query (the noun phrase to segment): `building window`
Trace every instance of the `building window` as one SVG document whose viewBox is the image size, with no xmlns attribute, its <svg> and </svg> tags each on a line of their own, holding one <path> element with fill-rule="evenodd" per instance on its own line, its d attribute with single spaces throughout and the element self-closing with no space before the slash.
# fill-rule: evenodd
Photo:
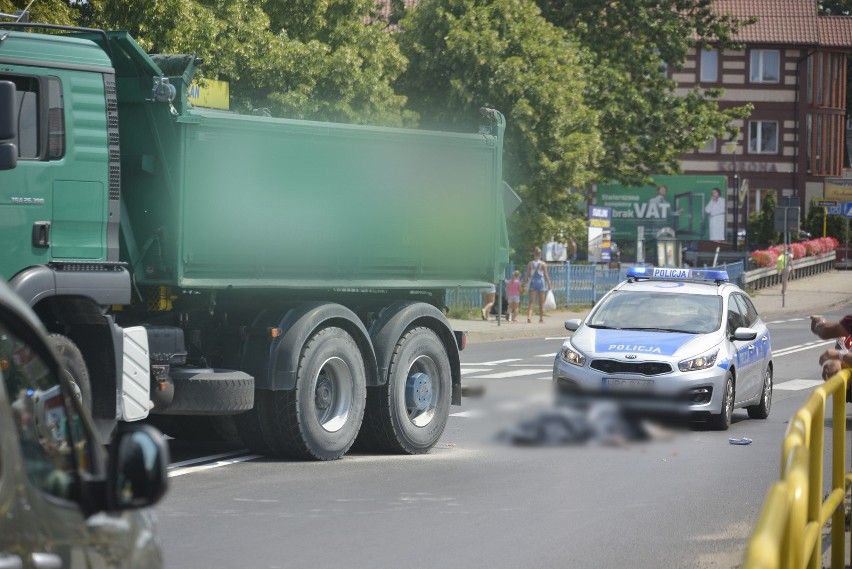
<svg viewBox="0 0 852 569">
<path fill-rule="evenodd" d="M 751 51 L 750 60 L 750 81 L 754 83 L 778 83 L 780 79 L 780 50 L 771 50 L 757 49 Z"/>
<path fill-rule="evenodd" d="M 700 66 L 700 82 L 706 82 L 713 83 L 718 82 L 718 71 L 719 63 L 718 50 L 714 48 L 715 49 L 701 49 Z"/>
<path fill-rule="evenodd" d="M 704 146 L 698 149 L 698 152 L 708 154 L 716 153 L 717 149 L 717 140 L 715 137 L 708 140 L 704 145 Z"/>
<path fill-rule="evenodd" d="M 778 123 L 774 121 L 749 121 L 749 152 L 758 154 L 765 153 L 769 154 L 778 152 Z"/>
</svg>

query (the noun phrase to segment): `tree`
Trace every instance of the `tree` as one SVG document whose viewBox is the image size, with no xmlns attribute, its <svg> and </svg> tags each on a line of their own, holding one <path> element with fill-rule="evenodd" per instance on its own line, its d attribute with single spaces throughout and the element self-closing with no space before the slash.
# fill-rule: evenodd
<svg viewBox="0 0 852 569">
<path fill-rule="evenodd" d="M 76 21 L 77 11 L 73 9 L 63 0 L 40 0 L 29 7 L 30 17 L 30 22 L 47 23 L 61 25 L 75 25 Z M 29 0 L 0 0 L 0 12 L 12 15 L 17 10 L 25 10 L 30 2 Z M 13 21 L 5 19 L 0 21 Z"/>
<path fill-rule="evenodd" d="M 568 40 L 563 31 L 543 20 L 533 0 L 432 0 L 409 10 L 401 21 L 400 43 L 403 54 L 409 59 L 409 66 L 397 84 L 425 126 L 469 130 L 475 128 L 478 108 L 487 105 L 502 111 L 507 119 L 504 158 L 504 177 L 523 199 L 522 205 L 510 220 L 511 242 L 527 250 L 559 235 L 572 235 L 576 230 L 571 221 L 584 213 L 585 196 L 570 189 L 585 187 L 592 178 L 596 163 L 601 157 L 601 146 L 597 127 L 598 115 L 586 105 L 583 95 L 586 87 L 580 66 L 577 46 Z"/>
<path fill-rule="evenodd" d="M 779 233 L 774 230 L 774 213 L 775 209 L 778 204 L 778 200 L 775 192 L 769 190 L 764 198 L 759 213 L 752 214 L 749 219 L 747 233 L 749 236 L 749 242 L 759 247 L 777 244 L 780 240 Z"/>
<path fill-rule="evenodd" d="M 42 0 L 34 6 L 51 6 L 32 15 L 41 21 L 71 23 L 98 28 L 127 30 L 145 50 L 151 53 L 196 53 L 206 61 L 197 76 L 229 81 L 234 110 L 246 111 L 257 108 L 268 108 L 275 116 L 397 126 L 414 123 L 415 115 L 405 110 L 405 99 L 394 91 L 392 83 L 402 71 L 406 63 L 384 23 L 371 19 L 373 4 L 367 0 L 282 1 L 212 0 Z M 3 6 L 24 4 L 23 0 L 1 0 Z"/>
<path fill-rule="evenodd" d="M 843 244 L 845 241 L 845 229 L 847 225 L 846 219 L 842 216 L 836 215 L 825 216 L 825 208 L 816 206 L 817 199 L 813 198 L 810 203 L 808 208 L 808 212 L 802 225 L 804 229 L 810 233 L 814 237 L 819 237 L 823 236 L 823 230 L 824 226 L 826 236 L 834 237 Z"/>
<path fill-rule="evenodd" d="M 744 22 L 713 11 L 709 0 L 663 0 L 652 2 L 640 0 L 537 0 L 544 16 L 577 40 L 583 55 L 581 61 L 587 73 L 586 105 L 600 112 L 600 126 L 605 153 L 597 169 L 597 180 L 602 181 L 616 180 L 629 185 L 647 184 L 650 174 L 672 174 L 680 171 L 679 156 L 700 147 L 712 137 L 726 138 L 732 133 L 731 120 L 748 116 L 751 107 L 721 108 L 716 99 L 722 94 L 718 89 L 694 89 L 684 95 L 675 92 L 676 84 L 666 77 L 666 69 L 680 69 L 690 48 L 708 40 L 721 47 L 730 45 L 733 35 Z"/>
</svg>

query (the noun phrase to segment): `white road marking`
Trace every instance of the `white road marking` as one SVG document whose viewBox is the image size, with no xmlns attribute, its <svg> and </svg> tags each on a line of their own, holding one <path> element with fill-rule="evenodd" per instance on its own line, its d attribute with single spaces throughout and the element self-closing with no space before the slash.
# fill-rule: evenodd
<svg viewBox="0 0 852 569">
<path fill-rule="evenodd" d="M 552 368 L 552 365 L 548 364 L 509 364 L 508 368 L 509 367 L 513 367 L 534 368 Z"/>
<path fill-rule="evenodd" d="M 794 346 L 778 350 L 773 352 L 773 356 L 784 356 L 804 351 L 815 348 L 819 348 L 834 344 L 835 340 L 824 341 L 820 340 Z"/>
<path fill-rule="evenodd" d="M 559 337 L 545 337 L 546 342 L 547 341 L 556 340 L 561 340 L 563 341 L 569 338 L 571 336 L 561 336 Z"/>
<path fill-rule="evenodd" d="M 475 410 L 471 410 L 450 414 L 451 417 L 474 418 L 482 416 L 483 412 L 480 410 L 473 409 Z"/>
<path fill-rule="evenodd" d="M 542 358 L 554 358 L 556 354 L 555 352 L 549 352 L 549 353 L 537 355 L 533 357 Z"/>
<path fill-rule="evenodd" d="M 461 375 L 465 376 L 466 375 L 474 373 L 478 373 L 491 371 L 491 368 L 462 368 L 461 371 Z"/>
<path fill-rule="evenodd" d="M 823 384 L 825 382 L 821 380 L 801 379 L 795 379 L 789 381 L 777 384 L 774 387 L 775 390 L 786 390 L 795 391 L 813 388 Z"/>
<path fill-rule="evenodd" d="M 172 463 L 168 467 L 169 469 L 178 468 L 211 461 L 227 457 L 243 454 L 248 451 L 245 449 L 240 449 L 242 450 L 230 452 L 206 456 Z"/>
<path fill-rule="evenodd" d="M 498 379 L 518 377 L 529 375 L 540 374 L 542 370 L 538 369 L 520 369 L 516 370 L 483 375 L 472 377 L 472 379 Z"/>
<path fill-rule="evenodd" d="M 521 358 L 512 358 L 514 359 L 494 360 L 496 361 L 473 363 L 462 363 L 461 366 L 493 366 L 501 364 L 514 362 L 521 361 Z"/>
<path fill-rule="evenodd" d="M 808 319 L 806 318 L 795 318 L 793 319 L 778 320 L 774 321 L 766 322 L 766 324 L 778 324 L 792 322 L 798 322 L 803 321 Z"/>
<path fill-rule="evenodd" d="M 168 478 L 185 475 L 230 465 L 263 457 L 261 455 L 251 454 L 227 460 L 223 460 L 208 464 L 207 464 L 185 468 L 180 468 L 173 470 L 168 473 Z"/>
</svg>

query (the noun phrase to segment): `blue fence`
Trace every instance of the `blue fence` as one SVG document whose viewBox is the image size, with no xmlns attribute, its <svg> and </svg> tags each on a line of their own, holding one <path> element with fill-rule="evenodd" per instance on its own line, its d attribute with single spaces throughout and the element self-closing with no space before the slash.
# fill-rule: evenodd
<svg viewBox="0 0 852 569">
<path fill-rule="evenodd" d="M 626 279 L 627 268 L 611 269 L 600 265 L 561 263 L 548 264 L 548 271 L 557 306 L 561 308 L 571 305 L 593 305 L 607 292 L 620 282 Z M 460 287 L 456 289 L 447 289 L 445 298 L 447 306 L 454 306 L 462 308 L 474 308 L 482 306 L 481 289 Z M 745 277 L 744 262 L 718 265 L 718 269 L 727 270 L 730 281 L 743 286 Z M 511 277 L 514 267 L 511 263 L 506 270 L 507 279 Z M 522 295 L 521 304 L 526 305 L 528 301 L 528 295 Z M 503 290 L 505 299 L 505 287 Z"/>
</svg>

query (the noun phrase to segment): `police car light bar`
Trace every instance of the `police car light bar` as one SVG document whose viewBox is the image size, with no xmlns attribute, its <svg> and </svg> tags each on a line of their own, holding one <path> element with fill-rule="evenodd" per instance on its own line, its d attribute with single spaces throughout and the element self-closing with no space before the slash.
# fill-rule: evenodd
<svg viewBox="0 0 852 569">
<path fill-rule="evenodd" d="M 703 270 L 672 268 L 644 267 L 629 267 L 627 273 L 627 277 L 634 279 L 642 278 L 647 279 L 687 280 L 694 281 L 725 282 L 729 281 L 727 271 L 721 270 Z"/>
</svg>

